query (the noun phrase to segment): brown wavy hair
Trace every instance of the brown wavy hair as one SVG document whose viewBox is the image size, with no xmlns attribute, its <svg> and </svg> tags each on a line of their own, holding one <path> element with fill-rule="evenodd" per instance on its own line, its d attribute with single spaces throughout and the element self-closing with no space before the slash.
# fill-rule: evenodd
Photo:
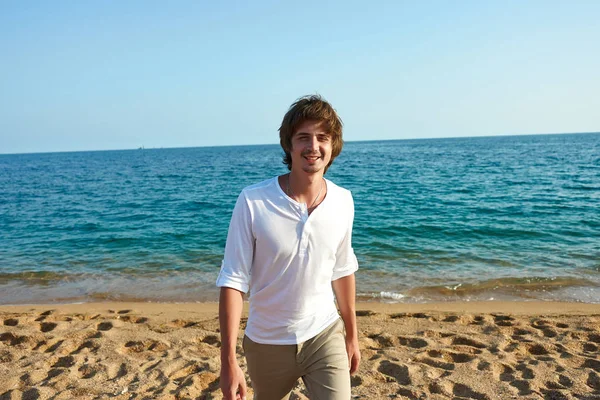
<svg viewBox="0 0 600 400">
<path fill-rule="evenodd" d="M 343 145 L 342 133 L 343 123 L 333 107 L 319 95 L 307 95 L 299 98 L 292 104 L 286 113 L 279 128 L 280 142 L 281 146 L 284 151 L 283 162 L 291 171 L 292 165 L 292 159 L 290 154 L 292 147 L 292 137 L 298 127 L 303 123 L 308 120 L 321 122 L 326 132 L 330 135 L 332 143 L 332 152 L 330 161 L 325 168 L 325 173 L 333 161 L 341 152 Z"/>
</svg>

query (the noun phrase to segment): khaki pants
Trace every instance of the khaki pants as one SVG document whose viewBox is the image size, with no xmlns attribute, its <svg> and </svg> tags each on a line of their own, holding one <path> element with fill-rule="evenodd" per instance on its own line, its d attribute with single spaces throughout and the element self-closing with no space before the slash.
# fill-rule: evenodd
<svg viewBox="0 0 600 400">
<path fill-rule="evenodd" d="M 255 343 L 246 336 L 242 340 L 255 400 L 279 400 L 288 398 L 298 379 L 302 378 L 309 392 L 309 399 L 314 400 L 349 400 L 351 396 L 350 387 L 350 378 L 347 353 L 345 347 L 344 329 L 342 321 L 338 320 L 318 335 L 298 345 L 270 345 Z"/>
</svg>

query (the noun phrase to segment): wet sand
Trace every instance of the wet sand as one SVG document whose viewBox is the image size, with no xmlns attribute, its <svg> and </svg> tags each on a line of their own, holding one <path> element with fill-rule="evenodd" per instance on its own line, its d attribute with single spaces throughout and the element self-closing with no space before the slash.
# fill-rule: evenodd
<svg viewBox="0 0 600 400">
<path fill-rule="evenodd" d="M 363 359 L 359 373 L 352 377 L 353 398 L 380 399 L 600 399 L 600 305 L 573 303 L 527 302 L 403 304 L 361 303 L 357 307 L 361 351 Z M 0 306 L 0 399 L 220 399 L 219 380 L 219 341 L 217 303 L 162 304 L 158 303 L 93 303 L 64 305 Z M 307 399 L 308 395 L 300 381 L 292 394 L 293 399 Z M 241 367 L 247 369 L 240 345 L 238 350 Z"/>
</svg>

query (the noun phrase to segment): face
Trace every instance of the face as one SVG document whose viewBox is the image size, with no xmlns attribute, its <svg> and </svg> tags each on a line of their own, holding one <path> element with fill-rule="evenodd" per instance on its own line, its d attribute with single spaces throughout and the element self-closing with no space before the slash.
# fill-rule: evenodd
<svg viewBox="0 0 600 400">
<path fill-rule="evenodd" d="M 332 144 L 330 135 L 324 130 L 320 122 L 308 120 L 299 125 L 291 139 L 292 148 L 290 153 L 292 160 L 292 170 L 300 169 L 307 173 L 311 173 L 324 172 L 326 167 L 330 161 L 332 150 Z"/>
</svg>

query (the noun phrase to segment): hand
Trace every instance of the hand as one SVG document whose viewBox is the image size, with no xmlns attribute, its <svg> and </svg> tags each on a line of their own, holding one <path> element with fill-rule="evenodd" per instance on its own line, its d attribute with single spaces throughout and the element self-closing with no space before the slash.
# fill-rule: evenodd
<svg viewBox="0 0 600 400">
<path fill-rule="evenodd" d="M 220 378 L 220 387 L 222 391 L 224 400 L 245 400 L 247 390 L 245 377 L 243 372 L 236 361 L 232 363 L 222 363 Z"/>
<path fill-rule="evenodd" d="M 346 338 L 346 349 L 348 357 L 349 367 L 351 375 L 355 374 L 358 370 L 361 358 L 358 341 L 357 339 Z"/>
</svg>

